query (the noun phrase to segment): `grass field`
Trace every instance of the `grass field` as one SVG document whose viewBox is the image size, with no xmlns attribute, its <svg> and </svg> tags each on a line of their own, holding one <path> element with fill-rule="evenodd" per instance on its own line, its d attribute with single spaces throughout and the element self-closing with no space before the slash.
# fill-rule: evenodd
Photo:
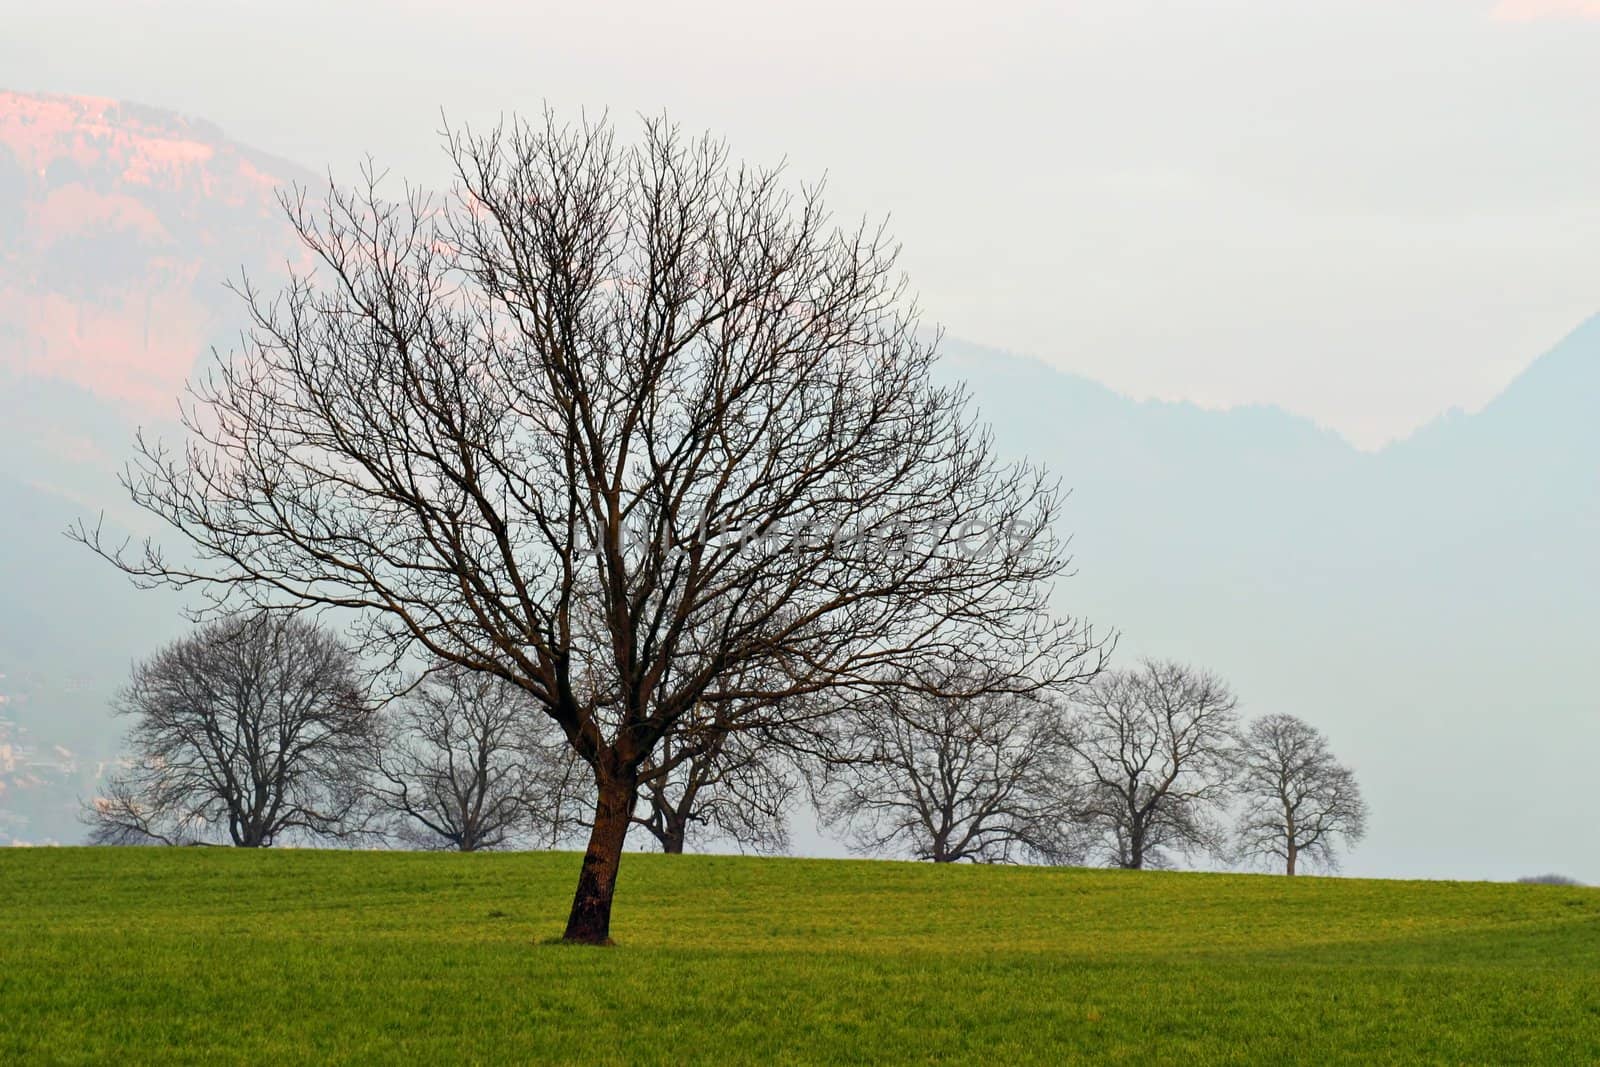
<svg viewBox="0 0 1600 1067">
<path fill-rule="evenodd" d="M 574 854 L 451 855 L 190 849 L 0 850 L 0 1061 L 530 1061 L 599 1062 L 1104 1059 L 1142 1062 L 1305 1061 L 1593 1062 L 1600 1058 L 1600 890 L 1539 886 L 1374 881 L 629 854 L 624 865 L 610 950 L 556 945 L 579 860 Z"/>
</svg>

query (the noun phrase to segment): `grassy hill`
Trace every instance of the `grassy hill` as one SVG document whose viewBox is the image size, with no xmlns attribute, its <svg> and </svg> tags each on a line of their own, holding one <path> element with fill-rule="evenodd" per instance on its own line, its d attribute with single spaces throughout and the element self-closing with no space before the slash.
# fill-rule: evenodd
<svg viewBox="0 0 1600 1067">
<path fill-rule="evenodd" d="M 628 855 L 622 875 L 612 950 L 557 945 L 579 859 L 573 854 L 440 855 L 304 851 L 0 849 L 0 1062 L 179 1059 L 195 1061 L 554 1060 L 592 1062 L 1100 1059 L 1163 1062 L 1381 1060 L 1590 1062 L 1600 1056 L 1600 890 L 1479 883 L 1430 883 L 686 856 Z"/>
</svg>

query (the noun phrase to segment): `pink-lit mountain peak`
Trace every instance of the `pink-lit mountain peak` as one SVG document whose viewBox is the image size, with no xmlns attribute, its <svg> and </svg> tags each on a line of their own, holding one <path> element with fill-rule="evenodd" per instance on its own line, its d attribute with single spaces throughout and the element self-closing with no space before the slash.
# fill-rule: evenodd
<svg viewBox="0 0 1600 1067">
<path fill-rule="evenodd" d="M 296 251 L 273 194 L 276 187 L 310 177 L 298 168 L 229 141 L 214 126 L 147 107 L 104 99 L 0 92 L 0 376 L 55 379 L 76 385 L 139 417 L 172 413 L 174 397 L 199 356 L 237 326 L 238 306 L 220 284 L 244 269 L 271 270 Z"/>
<path fill-rule="evenodd" d="M 152 186 L 173 189 L 192 187 L 207 195 L 220 196 L 240 206 L 252 206 L 284 179 L 299 176 L 281 172 L 295 169 L 284 163 L 274 167 L 264 157 L 229 143 L 218 129 L 208 123 L 138 105 L 98 97 L 33 95 L 0 91 L 0 141 L 23 167 L 47 180 L 51 166 L 65 162 L 115 177 L 131 186 Z"/>
</svg>

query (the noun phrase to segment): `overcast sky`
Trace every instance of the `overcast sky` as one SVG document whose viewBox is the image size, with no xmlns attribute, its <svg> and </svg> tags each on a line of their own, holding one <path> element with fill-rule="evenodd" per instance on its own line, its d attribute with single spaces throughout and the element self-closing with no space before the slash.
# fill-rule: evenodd
<svg viewBox="0 0 1600 1067">
<path fill-rule="evenodd" d="M 550 103 L 563 110 L 659 111 L 727 136 L 738 154 L 765 163 L 787 156 L 797 177 L 830 176 L 831 204 L 847 215 L 890 213 L 927 315 L 965 338 L 1038 356 L 1132 394 L 1223 404 L 1270 402 L 1313 417 L 1367 447 L 1404 433 L 1448 407 L 1478 408 L 1542 350 L 1600 306 L 1600 0 L 1264 0 L 1185 4 L 1114 0 L 1040 4 L 695 3 L 544 4 L 482 0 L 248 4 L 221 0 L 0 0 L 0 82 L 11 89 L 107 95 L 212 119 L 236 139 L 315 167 L 343 168 L 367 151 L 422 182 L 439 179 L 438 113 L 469 121 Z"/>
</svg>

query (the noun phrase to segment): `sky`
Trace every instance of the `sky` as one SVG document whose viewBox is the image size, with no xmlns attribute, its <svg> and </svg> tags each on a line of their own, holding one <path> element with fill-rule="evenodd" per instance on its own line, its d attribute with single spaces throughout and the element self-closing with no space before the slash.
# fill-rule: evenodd
<svg viewBox="0 0 1600 1067">
<path fill-rule="evenodd" d="M 736 154 L 763 164 L 785 159 L 797 180 L 827 176 L 831 203 L 842 217 L 889 215 L 926 317 L 958 336 L 1033 356 L 1140 398 L 1187 399 L 1213 407 L 1266 402 L 1312 418 L 1367 448 L 1400 437 L 1453 406 L 1474 411 L 1600 304 L 1600 0 L 1402 0 L 865 4 L 828 0 L 780 7 L 736 2 L 564 4 L 480 0 L 246 4 L 230 0 L 0 0 L 0 85 L 17 90 L 105 95 L 206 117 L 240 141 L 313 167 L 345 173 L 366 153 L 417 182 L 441 181 L 440 117 L 479 123 L 511 111 L 655 113 L 726 136 Z"/>
</svg>

